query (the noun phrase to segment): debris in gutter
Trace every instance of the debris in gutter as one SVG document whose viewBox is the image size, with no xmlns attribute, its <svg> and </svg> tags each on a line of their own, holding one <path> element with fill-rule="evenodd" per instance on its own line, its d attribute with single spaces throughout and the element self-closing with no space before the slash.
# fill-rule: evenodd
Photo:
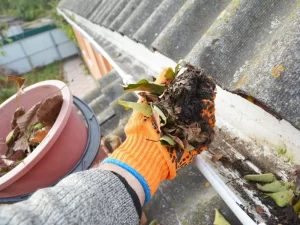
<svg viewBox="0 0 300 225">
<path fill-rule="evenodd" d="M 244 178 L 249 181 L 254 182 L 267 183 L 263 185 L 256 183 L 257 189 L 262 192 L 261 197 L 263 203 L 269 206 L 269 210 L 271 210 L 272 214 L 276 216 L 277 218 L 267 222 L 271 224 L 275 223 L 285 225 L 293 225 L 300 224 L 299 214 L 300 210 L 300 193 L 296 191 L 296 186 L 294 182 L 284 182 L 277 180 L 274 174 L 270 173 L 264 174 L 254 174 L 246 175 Z M 260 206 L 256 206 L 256 210 L 260 215 L 264 215 L 264 209 Z"/>
<path fill-rule="evenodd" d="M 212 162 L 215 163 L 224 157 L 224 155 L 222 154 L 214 154 L 211 159 Z"/>
<path fill-rule="evenodd" d="M 245 179 L 249 181 L 255 181 L 259 182 L 268 183 L 274 181 L 276 179 L 274 175 L 271 173 L 268 173 L 264 174 L 252 174 L 244 176 Z"/>
</svg>

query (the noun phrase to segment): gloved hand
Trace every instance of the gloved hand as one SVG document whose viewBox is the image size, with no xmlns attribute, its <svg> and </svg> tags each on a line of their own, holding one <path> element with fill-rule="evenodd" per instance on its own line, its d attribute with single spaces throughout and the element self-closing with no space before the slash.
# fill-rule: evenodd
<svg viewBox="0 0 300 225">
<path fill-rule="evenodd" d="M 105 159 L 102 163 L 112 163 L 117 165 L 128 171 L 138 179 L 142 185 L 145 192 L 146 203 L 155 192 L 162 181 L 166 179 L 172 179 L 176 176 L 176 172 L 181 168 L 189 164 L 193 160 L 194 156 L 199 154 L 208 147 L 205 145 L 196 150 L 189 151 L 185 151 L 179 148 L 173 148 L 161 145 L 159 140 L 160 136 L 159 132 L 154 122 L 151 117 L 147 117 L 137 112 L 134 111 L 125 128 L 125 132 L 127 137 L 124 143 L 119 148 L 115 150 L 109 158 Z M 207 107 L 202 110 L 201 115 L 207 118 L 207 122 L 213 129 L 215 125 L 214 112 L 214 103 L 207 100 L 201 100 L 203 101 L 207 101 Z M 165 76 L 165 69 L 158 77 L 155 83 L 162 84 L 168 84 L 169 82 Z M 142 98 L 138 101 L 147 104 L 146 100 Z"/>
</svg>

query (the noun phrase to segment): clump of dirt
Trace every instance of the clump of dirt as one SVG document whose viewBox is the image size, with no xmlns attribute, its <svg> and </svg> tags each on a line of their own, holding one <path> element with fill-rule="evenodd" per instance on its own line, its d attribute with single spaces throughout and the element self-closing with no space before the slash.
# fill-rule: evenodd
<svg viewBox="0 0 300 225">
<path fill-rule="evenodd" d="M 215 110 L 214 101 L 216 94 L 216 85 L 212 78 L 206 76 L 203 70 L 192 67 L 191 65 L 186 64 L 184 65 L 177 65 L 174 71 L 170 68 L 164 70 L 164 77 L 166 80 L 164 84 L 152 83 L 146 80 L 142 80 L 135 84 L 131 84 L 123 88 L 126 91 L 143 91 L 138 94 L 145 100 L 141 103 L 137 103 L 122 101 L 118 102 L 126 108 L 131 108 L 143 114 L 145 118 L 152 117 L 152 121 L 155 129 L 157 128 L 160 137 L 160 141 L 162 145 L 174 147 L 178 147 L 183 150 L 190 151 L 195 149 L 200 150 L 207 148 L 207 145 L 211 143 L 215 135 Z"/>
<path fill-rule="evenodd" d="M 215 122 L 215 111 L 214 104 L 216 84 L 212 79 L 206 76 L 203 70 L 199 69 L 189 68 L 180 75 L 175 77 L 168 86 L 167 89 L 158 101 L 154 102 L 153 104 L 159 107 L 168 117 L 168 124 L 161 130 L 165 133 L 170 134 L 184 140 L 184 136 L 186 136 L 189 143 L 197 149 L 206 144 L 206 146 L 212 142 L 215 134 L 214 126 Z M 173 133 L 169 131 L 173 129 Z"/>
</svg>

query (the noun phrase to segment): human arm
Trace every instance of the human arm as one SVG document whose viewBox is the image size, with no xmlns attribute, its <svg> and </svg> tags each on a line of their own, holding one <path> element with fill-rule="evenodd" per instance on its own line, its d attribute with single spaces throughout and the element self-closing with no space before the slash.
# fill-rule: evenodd
<svg viewBox="0 0 300 225">
<path fill-rule="evenodd" d="M 42 189 L 33 194 L 28 200 L 11 205 L 4 205 L 0 206 L 0 224 L 11 224 L 15 225 L 24 224 L 36 225 L 47 224 L 51 225 L 58 224 L 139 224 L 139 217 L 131 196 L 120 179 L 111 172 L 107 170 L 97 168 L 71 175 L 59 182 L 56 186 Z"/>
<path fill-rule="evenodd" d="M 207 147 L 207 143 L 200 147 L 191 151 L 185 151 L 176 147 L 172 148 L 162 146 L 159 142 L 160 135 L 153 122 L 153 118 L 149 117 L 145 117 L 139 113 L 134 112 L 125 130 L 127 137 L 126 141 L 107 159 L 103 163 L 98 169 L 78 173 L 67 178 L 54 187 L 41 190 L 34 194 L 28 201 L 11 206 L 5 206 L 0 209 L 0 225 L 4 220 L 3 224 L 20 224 L 21 222 L 25 224 L 48 224 L 68 224 L 138 224 L 139 216 L 139 211 L 133 196 L 136 194 L 141 206 L 144 202 L 149 201 L 151 196 L 155 193 L 160 183 L 165 179 L 171 179 L 175 177 L 178 170 L 192 161 L 193 157 L 201 152 Z M 203 106 L 201 113 L 211 111 L 210 115 L 214 116 L 214 104 L 210 101 L 211 103 Z M 207 117 L 207 126 L 214 128 L 214 117 Z M 121 175 L 126 182 L 135 191 L 130 193 L 129 188 L 121 180 L 117 174 Z"/>
</svg>

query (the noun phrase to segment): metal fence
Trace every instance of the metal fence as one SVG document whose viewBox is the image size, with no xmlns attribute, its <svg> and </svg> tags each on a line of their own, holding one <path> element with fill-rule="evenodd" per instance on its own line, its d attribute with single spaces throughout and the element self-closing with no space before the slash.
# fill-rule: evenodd
<svg viewBox="0 0 300 225">
<path fill-rule="evenodd" d="M 0 55 L 0 67 L 3 73 L 15 73 L 20 74 L 28 72 L 37 67 L 44 66 L 53 62 L 59 60 L 78 54 L 78 48 L 73 42 L 69 40 L 65 33 L 61 30 L 57 28 L 53 29 L 24 38 L 22 38 L 11 43 L 6 44 L 0 47 L 0 50 L 3 54 Z"/>
</svg>

